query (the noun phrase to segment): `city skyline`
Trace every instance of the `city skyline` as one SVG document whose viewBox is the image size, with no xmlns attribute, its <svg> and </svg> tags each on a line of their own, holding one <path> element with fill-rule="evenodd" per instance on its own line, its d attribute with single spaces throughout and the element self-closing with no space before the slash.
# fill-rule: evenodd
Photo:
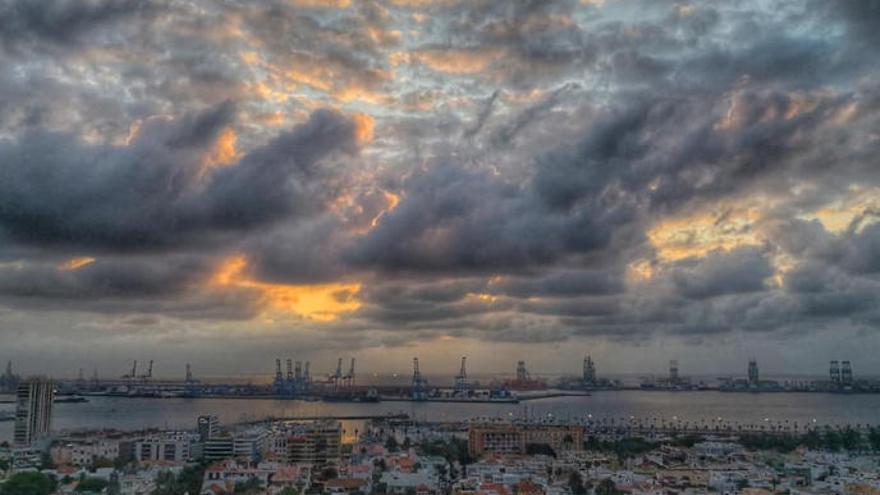
<svg viewBox="0 0 880 495">
<path fill-rule="evenodd" d="M 718 3 L 705 0 L 456 1 L 452 0 L 209 2 L 139 2 L 135 9 L 114 0 L 0 3 L 0 127 L 0 362 L 13 361 L 22 375 L 125 374 L 133 360 L 157 362 L 157 374 L 182 376 L 187 363 L 201 376 L 272 374 L 275 358 L 309 359 L 317 372 L 331 371 L 338 356 L 357 357 L 359 368 L 377 373 L 408 373 L 413 356 L 419 356 L 426 373 L 455 373 L 462 355 L 474 373 L 512 373 L 519 359 L 536 373 L 578 373 L 584 354 L 596 360 L 599 374 L 664 373 L 670 360 L 679 360 L 682 375 L 745 374 L 748 359 L 758 359 L 762 373 L 826 375 L 830 360 L 850 361 L 856 376 L 880 375 L 880 221 L 880 63 L 880 10 L 874 0 Z"/>
<path fill-rule="evenodd" d="M 201 378 L 244 378 L 262 376 L 268 380 L 278 373 L 277 368 L 272 370 L 247 370 L 234 374 L 222 374 L 210 373 L 197 375 L 188 362 L 182 370 L 171 370 L 158 363 L 154 371 L 154 359 L 148 362 L 135 360 L 128 363 L 126 370 L 119 373 L 110 370 L 104 373 L 97 367 L 89 369 L 81 367 L 76 370 L 53 374 L 52 378 L 73 381 L 115 380 L 126 379 L 143 380 L 197 381 Z M 752 359 L 742 363 L 741 369 L 719 369 L 707 372 L 694 372 L 676 358 L 664 362 L 665 368 L 645 369 L 632 369 L 627 371 L 605 372 L 591 355 L 586 355 L 577 367 L 545 369 L 528 368 L 529 373 L 537 376 L 560 377 L 574 377 L 590 375 L 594 378 L 613 377 L 647 378 L 671 376 L 675 367 L 675 377 L 721 378 L 748 377 Z M 832 359 L 812 369 L 807 373 L 798 373 L 783 369 L 772 368 L 768 370 L 759 361 L 755 360 L 761 370 L 761 376 L 782 377 L 828 378 L 830 372 L 832 382 L 841 380 L 842 365 L 848 370 L 849 380 L 854 376 L 861 378 L 877 378 L 876 374 L 862 371 L 849 360 Z M 295 362 L 299 374 L 302 370 L 302 364 L 317 380 L 324 380 L 340 370 L 331 363 L 318 362 L 314 367 L 309 359 L 275 358 L 278 366 L 284 361 Z M 401 365 L 389 371 L 378 372 L 360 365 L 357 370 L 357 377 L 388 378 L 408 378 L 412 371 L 412 362 L 408 361 L 406 369 Z M 422 360 L 421 368 L 426 375 L 454 380 L 461 372 L 459 368 Z M 517 375 L 516 362 L 511 362 L 509 369 L 474 369 L 469 365 L 467 374 L 473 377 L 486 378 Z M 5 374 L 0 377 L 1 386 L 5 377 L 13 381 L 27 377 L 38 377 L 42 375 L 28 372 L 20 373 L 11 360 L 7 364 Z M 586 372 L 589 358 L 591 373 Z M 338 359 L 356 359 L 353 355 Z M 854 373 L 853 366 L 857 367 Z"/>
</svg>

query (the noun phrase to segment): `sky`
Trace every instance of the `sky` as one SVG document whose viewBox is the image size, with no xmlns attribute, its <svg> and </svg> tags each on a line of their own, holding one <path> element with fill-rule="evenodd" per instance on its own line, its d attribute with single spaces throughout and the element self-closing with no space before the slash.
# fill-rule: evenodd
<svg viewBox="0 0 880 495">
<path fill-rule="evenodd" d="M 533 373 L 578 373 L 585 354 L 593 355 L 600 373 L 662 373 L 669 359 L 678 359 L 682 373 L 745 373 L 747 358 L 755 357 L 767 373 L 823 373 L 830 359 L 850 359 L 856 374 L 880 373 L 880 221 L 880 0 L 745 0 L 736 2 L 651 0 L 507 1 L 466 0 L 68 1 L 0 0 L 0 357 L 24 372 L 70 376 L 97 368 L 103 377 L 125 373 L 132 360 L 155 360 L 157 375 L 181 376 L 187 362 L 198 376 L 273 373 L 275 357 L 310 360 L 317 373 L 333 369 L 337 357 L 357 357 L 360 372 L 407 372 L 415 355 L 429 373 L 454 373 L 463 355 L 473 372 L 511 372 L 522 358 Z"/>
</svg>

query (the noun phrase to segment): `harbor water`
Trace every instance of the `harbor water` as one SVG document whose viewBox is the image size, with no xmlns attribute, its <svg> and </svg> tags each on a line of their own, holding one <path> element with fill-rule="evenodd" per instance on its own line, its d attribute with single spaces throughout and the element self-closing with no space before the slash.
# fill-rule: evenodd
<svg viewBox="0 0 880 495">
<path fill-rule="evenodd" d="M 112 428 L 126 430 L 150 428 L 194 429 L 198 414 L 216 414 L 222 423 L 250 421 L 271 417 L 362 416 L 406 413 L 418 421 L 452 421 L 481 417 L 508 418 L 528 416 L 533 418 L 550 416 L 561 419 L 577 419 L 591 415 L 593 419 L 633 417 L 646 420 L 702 422 L 722 421 L 729 424 L 747 424 L 797 422 L 802 425 L 880 424 L 880 394 L 862 395 L 799 393 L 726 393 L 714 391 L 697 392 L 629 391 L 601 391 L 589 396 L 552 398 L 522 402 L 518 404 L 401 402 L 357 403 L 262 399 L 163 399 L 90 397 L 88 403 L 62 403 L 54 405 L 53 430 Z M 12 439 L 13 421 L 0 422 L 0 441 Z M 0 416 L 14 411 L 14 404 L 0 404 Z"/>
</svg>

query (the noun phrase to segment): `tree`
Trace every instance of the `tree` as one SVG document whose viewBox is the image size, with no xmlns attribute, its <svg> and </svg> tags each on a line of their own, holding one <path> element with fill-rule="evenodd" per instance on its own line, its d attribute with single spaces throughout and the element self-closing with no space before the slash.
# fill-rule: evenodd
<svg viewBox="0 0 880 495">
<path fill-rule="evenodd" d="M 587 491 L 586 487 L 584 485 L 583 480 L 579 472 L 575 471 L 572 471 L 569 477 L 568 484 L 570 488 L 573 495 L 586 495 Z"/>
<path fill-rule="evenodd" d="M 606 478 L 601 481 L 598 485 L 595 491 L 596 495 L 618 495 L 622 493 L 617 488 L 614 482 L 610 478 Z"/>
<path fill-rule="evenodd" d="M 840 434 L 836 431 L 829 429 L 825 434 L 823 438 L 825 446 L 825 448 L 831 451 L 839 451 L 843 446 L 843 440 Z"/>
<path fill-rule="evenodd" d="M 552 447 L 548 444 L 542 443 L 527 443 L 526 446 L 526 454 L 531 456 L 538 455 L 544 455 L 556 458 L 556 453 Z"/>
<path fill-rule="evenodd" d="M 397 441 L 394 437 L 395 436 L 389 436 L 386 440 L 385 444 L 385 448 L 390 452 L 397 452 L 399 449 L 399 445 Z"/>
<path fill-rule="evenodd" d="M 801 443 L 808 448 L 813 449 L 820 449 L 823 445 L 823 439 L 820 433 L 816 430 L 812 429 L 802 436 Z"/>
<path fill-rule="evenodd" d="M 841 434 L 841 443 L 844 449 L 849 450 L 855 450 L 857 451 L 861 449 L 862 438 L 860 432 L 850 427 L 846 427 Z"/>
<path fill-rule="evenodd" d="M 43 470 L 50 469 L 55 469 L 55 465 L 49 452 L 47 451 L 41 454 L 40 469 Z"/>
<path fill-rule="evenodd" d="M 280 495 L 300 495 L 300 493 L 296 488 L 292 487 L 285 487 L 280 493 Z"/>
<path fill-rule="evenodd" d="M 255 495 L 261 492 L 261 486 L 262 484 L 260 479 L 256 477 L 251 477 L 246 481 L 242 483 L 236 483 L 234 491 L 235 494 L 250 495 Z"/>
<path fill-rule="evenodd" d="M 872 449 L 876 451 L 880 451 L 880 427 L 872 427 L 868 433 L 868 441 Z"/>
<path fill-rule="evenodd" d="M 103 490 L 108 486 L 108 482 L 104 479 L 91 477 L 92 478 L 85 478 L 77 485 L 76 492 L 81 493 L 85 493 L 92 492 L 99 493 Z"/>
<path fill-rule="evenodd" d="M 319 479 L 326 480 L 334 479 L 338 477 L 338 473 L 336 469 L 331 466 L 327 466 L 321 471 L 319 475 Z"/>
<path fill-rule="evenodd" d="M 0 495 L 50 495 L 55 489 L 56 484 L 54 480 L 38 472 L 22 472 L 14 475 L 0 486 Z"/>
<path fill-rule="evenodd" d="M 152 495 L 178 495 L 184 493 L 196 494 L 200 492 L 205 466 L 201 464 L 194 467 L 185 467 L 176 478 L 171 472 L 160 473 L 157 477 L 157 487 Z"/>
</svg>

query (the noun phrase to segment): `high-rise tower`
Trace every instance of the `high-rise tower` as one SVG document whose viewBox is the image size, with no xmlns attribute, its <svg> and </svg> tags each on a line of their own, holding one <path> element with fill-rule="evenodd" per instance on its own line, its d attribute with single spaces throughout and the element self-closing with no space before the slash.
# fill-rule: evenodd
<svg viewBox="0 0 880 495">
<path fill-rule="evenodd" d="M 460 370 L 458 374 L 455 378 L 455 383 L 454 387 L 455 391 L 459 393 L 463 393 L 468 390 L 469 386 L 466 370 L 466 357 L 462 356 L 461 361 Z"/>
<path fill-rule="evenodd" d="M 841 372 L 840 379 L 842 384 L 846 386 L 852 385 L 853 381 L 853 374 L 851 364 L 851 362 L 847 360 L 841 362 Z"/>
<path fill-rule="evenodd" d="M 760 382 L 759 377 L 759 370 L 756 359 L 753 358 L 749 360 L 748 367 L 748 380 L 750 385 L 754 386 L 758 386 Z"/>
<path fill-rule="evenodd" d="M 43 439 L 48 438 L 51 427 L 52 411 L 54 396 L 54 381 L 44 377 L 34 377 L 21 382 L 17 389 L 17 398 L 15 418 L 14 437 L 15 445 L 21 447 L 29 447 Z"/>
<path fill-rule="evenodd" d="M 839 364 L 838 360 L 831 360 L 829 366 L 829 377 L 830 381 L 834 384 L 839 384 L 841 380 L 841 376 Z"/>
<path fill-rule="evenodd" d="M 677 360 L 671 360 L 669 363 L 669 380 L 670 384 L 675 384 L 679 382 L 679 365 Z"/>
<path fill-rule="evenodd" d="M 596 369 L 595 364 L 590 355 L 588 355 L 584 358 L 583 367 L 583 382 L 587 385 L 591 385 L 595 384 L 596 380 Z"/>
</svg>

